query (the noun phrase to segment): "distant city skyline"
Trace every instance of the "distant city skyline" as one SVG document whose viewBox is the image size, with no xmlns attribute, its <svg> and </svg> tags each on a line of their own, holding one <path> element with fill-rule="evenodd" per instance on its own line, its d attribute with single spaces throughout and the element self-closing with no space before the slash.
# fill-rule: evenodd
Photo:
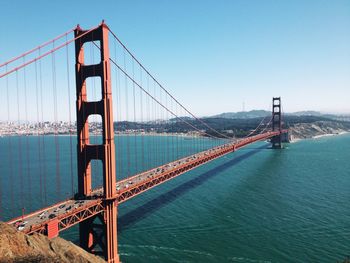
<svg viewBox="0 0 350 263">
<path fill-rule="evenodd" d="M 41 1 L 30 2 L 22 0 L 2 2 L 2 11 L 0 29 L 4 37 L 0 44 L 0 63 L 5 61 L 79 24 L 84 28 L 95 26 L 103 19 L 128 47 L 171 93 L 197 116 L 209 116 L 227 112 L 243 111 L 243 103 L 245 111 L 256 109 L 268 110 L 272 96 L 281 96 L 285 112 L 305 111 L 310 110 L 326 113 L 350 113 L 350 1 L 297 0 L 293 1 L 169 1 L 105 1 L 101 3 L 85 1 L 61 1 L 57 2 Z M 1 86 L 3 97 L 5 87 Z M 72 109 L 76 108 L 73 102 Z"/>
</svg>

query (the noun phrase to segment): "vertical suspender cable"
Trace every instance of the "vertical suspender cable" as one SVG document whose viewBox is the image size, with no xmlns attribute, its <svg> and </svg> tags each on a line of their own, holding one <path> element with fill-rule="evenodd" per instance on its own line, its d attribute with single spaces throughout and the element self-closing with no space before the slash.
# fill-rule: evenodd
<svg viewBox="0 0 350 263">
<path fill-rule="evenodd" d="M 116 122 L 115 131 L 115 133 L 119 131 L 120 131 L 120 123 L 121 119 L 119 115 L 121 111 L 120 106 L 121 108 L 120 101 L 120 79 L 119 72 L 115 66 L 114 68 L 114 72 L 115 78 L 114 76 L 115 84 L 115 89 L 114 93 L 116 97 L 116 101 L 117 107 L 115 107 L 116 111 L 116 116 L 114 121 Z M 117 178 L 121 178 L 122 172 L 122 158 L 121 160 L 122 154 L 122 144 L 121 135 L 120 137 L 118 133 L 115 137 L 114 135 L 115 140 L 116 150 L 116 156 L 117 174 Z M 117 48 L 116 41 L 114 41 L 114 59 L 117 60 Z"/>
<path fill-rule="evenodd" d="M 155 148 L 156 156 L 155 161 L 156 161 L 155 165 L 159 166 L 159 158 L 158 141 L 159 141 L 157 137 L 159 136 L 154 136 L 155 144 Z M 157 111 L 158 105 L 157 105 L 154 103 L 153 102 L 154 108 L 154 121 L 156 125 L 158 122 L 158 118 Z M 156 86 L 154 82 L 153 83 L 154 97 L 156 97 Z M 155 131 L 157 131 L 156 128 Z M 157 135 L 156 133 L 155 135 Z"/>
<path fill-rule="evenodd" d="M 167 154 L 166 152 L 167 156 L 166 163 L 170 162 L 170 139 L 167 135 L 165 138 L 166 139 L 167 149 L 166 148 Z M 170 132 L 168 131 L 169 129 L 169 115 L 168 116 L 169 112 L 168 111 L 164 112 L 166 113 L 165 120 L 165 125 L 166 129 L 168 129 L 166 132 Z M 166 93 L 165 95 L 165 106 L 168 107 L 169 107 Z"/>
<path fill-rule="evenodd" d="M 158 136 L 159 142 L 159 154 L 161 163 L 163 164 L 165 163 L 164 159 L 165 155 L 164 151 L 165 149 L 164 144 L 162 142 L 162 137 Z M 158 104 L 159 116 L 160 123 L 162 130 L 161 128 L 161 132 L 163 132 L 164 122 L 163 114 L 163 110 Z M 163 103 L 162 98 L 162 93 L 160 88 L 159 91 L 159 100 L 162 104 Z"/>
<path fill-rule="evenodd" d="M 21 136 L 18 136 L 18 152 L 19 156 L 18 161 L 19 177 L 20 183 L 20 205 L 22 209 L 24 208 L 23 189 L 23 180 L 22 161 L 22 151 L 21 140 Z M 17 120 L 19 128 L 21 126 L 20 119 L 20 105 L 19 96 L 20 98 L 19 92 L 19 88 L 18 71 L 16 71 L 16 81 L 17 99 Z"/>
<path fill-rule="evenodd" d="M 174 129 L 175 127 L 174 122 L 172 117 L 171 124 L 172 128 L 171 126 L 172 133 L 171 137 L 172 145 L 172 160 L 173 160 L 177 159 L 175 157 L 175 148 L 174 139 L 175 133 Z M 171 100 L 171 110 L 174 111 L 173 106 L 173 100 Z"/>
<path fill-rule="evenodd" d="M 140 125 L 141 131 L 144 130 L 144 125 L 143 108 L 143 94 L 141 90 L 139 88 L 140 100 L 140 109 L 141 107 L 140 116 L 141 114 L 140 118 L 141 126 Z M 144 133 L 141 132 L 141 151 L 142 165 L 142 169 L 141 171 L 145 170 L 145 160 L 144 143 Z M 140 66 L 140 79 L 141 87 L 143 84 L 143 79 L 142 70 Z"/>
<path fill-rule="evenodd" d="M 10 173 L 9 173 L 11 180 L 9 180 L 10 186 L 10 194 L 11 210 L 14 211 L 14 192 L 13 187 L 14 189 L 13 165 L 12 144 L 12 140 L 11 136 L 8 136 L 8 151 L 9 161 Z M 10 104 L 9 87 L 8 76 L 6 76 L 6 84 L 7 104 L 7 115 L 8 125 L 10 125 Z M 6 66 L 6 72 L 7 70 L 7 64 Z"/>
<path fill-rule="evenodd" d="M 42 177 L 43 177 L 42 160 L 42 151 L 40 129 L 41 129 L 40 125 L 39 112 L 39 94 L 38 73 L 38 69 L 37 60 L 35 63 L 35 86 L 36 106 L 36 117 L 37 139 L 38 151 L 39 171 L 39 179 L 40 197 L 40 201 L 42 206 L 43 204 L 43 189 L 42 191 L 43 186 Z"/>
<path fill-rule="evenodd" d="M 40 88 L 40 94 L 41 122 L 42 131 L 41 133 L 42 143 L 43 169 L 43 182 L 44 190 L 43 188 L 44 194 L 44 204 L 47 205 L 47 180 L 46 157 L 45 137 L 44 133 L 45 133 L 44 121 L 43 106 L 43 91 L 42 72 L 42 67 L 41 60 L 39 60 L 39 72 L 40 80 L 39 84 Z M 39 47 L 38 53 L 39 51 L 39 57 L 41 54 L 41 50 Z"/>
<path fill-rule="evenodd" d="M 55 55 L 56 54 L 52 53 L 52 76 L 53 92 L 53 96 L 54 104 L 53 102 L 54 112 L 54 130 L 55 128 L 54 137 L 55 145 L 56 165 L 56 198 L 60 198 L 61 193 L 60 170 L 59 150 L 58 131 L 58 123 L 57 102 L 57 97 L 56 76 L 56 68 Z M 53 41 L 53 49 L 54 47 L 55 41 L 54 43 Z"/>
<path fill-rule="evenodd" d="M 147 152 L 148 160 L 148 169 L 152 167 L 153 167 L 152 162 L 152 154 L 153 152 L 151 148 L 151 139 L 153 135 L 151 133 L 151 137 L 149 137 L 147 141 L 148 143 L 148 154 Z M 147 118 L 147 122 L 149 126 L 151 122 L 151 109 L 150 100 L 149 96 L 146 96 L 146 104 Z M 150 92 L 149 87 L 149 77 L 147 74 L 147 90 L 148 94 Z M 151 132 L 150 128 L 148 131 L 149 132 Z"/>
<path fill-rule="evenodd" d="M 135 84 L 134 81 L 132 85 L 133 89 L 133 118 L 134 126 L 135 126 L 133 131 L 134 135 L 134 162 L 135 166 L 134 173 L 135 175 L 138 171 L 138 165 L 137 142 L 136 127 L 137 129 L 136 122 L 136 99 L 135 88 Z M 132 74 L 134 80 L 135 78 L 135 73 L 134 64 L 134 60 L 132 60 Z"/>
<path fill-rule="evenodd" d="M 130 142 L 127 129 L 128 129 L 129 117 L 129 113 L 128 115 L 129 109 L 128 110 L 129 106 L 128 104 L 129 102 L 128 93 L 128 80 L 126 74 L 125 77 L 125 87 L 126 113 L 126 120 L 125 124 L 126 134 L 125 139 L 126 137 L 127 149 L 127 177 L 131 176 L 130 175 L 131 164 L 130 161 Z M 124 69 L 126 72 L 126 57 L 125 50 L 123 50 L 124 60 Z"/>
<path fill-rule="evenodd" d="M 122 97 L 122 82 L 119 70 L 116 70 L 118 79 L 118 84 L 117 89 L 118 87 L 117 93 L 119 96 L 117 102 L 119 106 L 117 107 L 119 113 L 119 120 L 120 126 L 119 124 L 120 129 L 120 133 L 121 131 L 122 111 L 122 103 L 121 105 Z M 119 153 L 120 153 L 119 157 L 120 173 L 120 177 L 123 176 L 124 170 L 123 172 L 124 165 L 122 156 L 124 156 L 124 148 L 125 142 L 123 141 L 124 139 L 124 137 L 119 134 L 118 138 L 119 140 Z"/>
<path fill-rule="evenodd" d="M 28 198 L 26 198 L 26 199 L 28 203 L 28 207 L 31 211 L 31 199 L 32 201 L 31 194 L 31 176 L 30 169 L 29 150 L 29 136 L 26 136 L 26 174 L 27 184 Z M 26 132 L 29 131 L 28 113 L 27 96 L 27 86 L 26 73 L 26 69 L 24 66 L 23 71 L 24 91 L 24 96 L 25 104 L 24 102 L 25 110 L 25 128 Z M 25 55 L 23 58 L 23 63 L 25 63 Z"/>
<path fill-rule="evenodd" d="M 178 133 L 176 137 L 176 155 L 177 155 L 176 159 L 179 159 L 180 158 L 179 151 L 180 147 L 179 145 L 179 141 L 180 131 L 178 131 Z M 176 115 L 179 116 L 178 110 L 178 106 L 179 105 L 175 104 L 176 110 Z M 179 127 L 178 119 L 176 118 L 175 117 L 176 125 Z"/>
<path fill-rule="evenodd" d="M 69 49 L 67 44 L 66 46 L 66 66 L 67 72 L 66 70 L 67 76 L 67 84 L 68 100 L 68 104 L 69 124 L 69 133 L 70 161 L 70 171 L 71 191 L 71 196 L 75 195 L 74 194 L 74 185 L 73 166 L 73 150 L 72 133 L 72 129 L 71 110 L 71 91 L 70 82 L 70 78 L 69 55 Z M 65 37 L 66 38 L 66 42 L 68 41 L 67 37 L 67 33 Z"/>
</svg>

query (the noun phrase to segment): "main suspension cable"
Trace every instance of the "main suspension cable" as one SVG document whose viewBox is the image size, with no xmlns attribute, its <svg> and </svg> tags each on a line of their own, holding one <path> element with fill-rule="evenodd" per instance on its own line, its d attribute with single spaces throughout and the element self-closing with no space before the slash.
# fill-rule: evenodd
<svg viewBox="0 0 350 263">
<path fill-rule="evenodd" d="M 55 47 L 48 51 L 16 67 L 11 69 L 0 75 L 0 79 L 1 78 L 14 72 L 35 62 L 36 61 L 40 60 L 40 59 L 49 55 L 52 54 L 58 50 L 59 50 L 68 45 L 74 41 L 80 38 L 94 30 L 99 27 L 95 27 L 91 29 L 72 39 L 56 47 Z M 40 50 L 40 47 L 38 47 L 38 50 Z M 54 40 L 53 42 L 50 43 L 54 43 Z"/>
<path fill-rule="evenodd" d="M 127 78 L 135 85 L 139 87 L 142 91 L 150 97 L 158 104 L 178 119 L 182 120 L 184 122 L 190 126 L 201 134 L 205 134 L 209 137 L 223 139 L 220 137 L 214 136 L 200 130 L 196 127 L 188 122 L 184 119 L 178 116 L 171 110 L 153 96 L 147 91 L 137 82 L 126 72 L 125 64 L 124 69 L 120 66 L 111 58 L 108 59 L 125 75 L 126 79 Z M 163 88 L 162 88 L 165 92 L 177 102 L 182 108 L 186 110 L 176 99 Z M 149 76 L 154 80 L 154 82 L 160 85 L 153 77 L 153 76 L 148 73 L 148 71 L 146 71 Z M 93 42 L 94 46 L 95 45 L 99 50 L 100 48 L 97 44 Z M 135 60 L 144 70 L 144 67 L 135 59 Z M 232 139 L 233 138 L 223 135 L 224 137 L 228 139 Z M 128 52 L 130 54 L 128 50 L 125 48 L 124 50 Z M 124 65 L 125 63 L 125 56 L 124 58 Z"/>
<path fill-rule="evenodd" d="M 208 128 L 217 134 L 223 137 L 228 139 L 232 139 L 231 137 L 225 136 L 227 135 L 221 133 L 215 129 L 210 126 L 202 120 L 201 119 L 197 117 L 184 106 L 173 96 L 169 93 L 167 89 L 163 88 L 165 87 L 159 83 L 155 78 L 141 63 L 131 52 L 121 41 L 111 29 L 109 29 L 109 31 L 112 35 L 120 44 L 127 52 L 139 65 L 153 80 L 155 82 L 156 82 L 159 87 L 167 94 L 182 108 L 195 119 L 200 122 Z"/>
<path fill-rule="evenodd" d="M 74 28 L 73 28 L 62 34 L 34 48 L 28 51 L 24 52 L 24 53 L 9 60 L 1 64 L 0 63 L 0 68 L 4 66 L 6 66 L 30 54 L 50 44 L 71 33 L 74 31 Z"/>
<path fill-rule="evenodd" d="M 155 101 L 155 102 L 168 111 L 174 116 L 185 123 L 190 126 L 194 129 L 202 134 L 205 134 L 213 138 L 219 138 L 221 137 L 216 137 L 212 135 L 202 131 L 198 129 L 198 128 L 191 124 L 181 117 L 177 116 L 173 111 L 169 109 L 148 92 L 138 83 L 124 70 L 112 59 L 110 57 L 110 60 L 126 77 L 137 86 L 145 93 Z M 229 139 L 231 139 L 230 137 Z"/>
</svg>

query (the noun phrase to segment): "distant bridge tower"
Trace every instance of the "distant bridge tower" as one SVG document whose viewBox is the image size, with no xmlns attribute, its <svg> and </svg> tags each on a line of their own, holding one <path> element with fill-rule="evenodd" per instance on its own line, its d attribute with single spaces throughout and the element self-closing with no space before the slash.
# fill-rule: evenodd
<svg viewBox="0 0 350 263">
<path fill-rule="evenodd" d="M 78 26 L 75 30 L 75 37 L 82 36 L 75 40 L 76 72 L 76 91 L 77 99 L 76 103 L 77 115 L 77 125 L 78 145 L 77 149 L 78 161 L 78 195 L 85 197 L 91 196 L 91 191 L 92 187 L 91 160 L 101 160 L 103 169 L 103 196 L 102 201 L 103 213 L 84 221 L 79 224 L 80 244 L 83 248 L 91 252 L 95 252 L 97 244 L 108 262 L 119 262 L 119 257 L 117 251 L 117 211 L 116 188 L 116 170 L 113 119 L 112 100 L 112 94 L 108 39 L 109 30 L 106 24 L 102 23 L 99 27 L 90 31 L 84 31 Z M 99 114 L 102 118 L 102 137 L 103 143 L 99 145 L 90 144 L 89 135 L 89 128 L 88 117 L 93 114 Z M 99 44 L 101 60 L 98 64 L 88 65 L 84 65 L 84 44 L 93 41 Z M 88 101 L 87 96 L 86 79 L 90 77 L 99 77 L 101 81 L 101 89 L 102 99 L 98 101 Z M 97 219 L 101 220 L 101 224 L 95 224 Z"/>
<path fill-rule="evenodd" d="M 272 101 L 272 129 L 273 131 L 277 131 L 277 130 L 281 132 L 282 131 L 282 127 L 281 108 L 281 98 L 279 97 L 274 97 Z M 272 147 L 274 148 L 281 149 L 282 147 L 282 134 L 276 136 L 271 139 Z"/>
</svg>

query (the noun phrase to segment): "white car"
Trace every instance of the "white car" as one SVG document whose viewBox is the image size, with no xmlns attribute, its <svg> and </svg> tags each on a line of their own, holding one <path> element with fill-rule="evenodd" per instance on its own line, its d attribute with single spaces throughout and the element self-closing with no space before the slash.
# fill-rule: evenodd
<svg viewBox="0 0 350 263">
<path fill-rule="evenodd" d="M 24 229 L 25 225 L 26 224 L 20 224 L 17 228 L 17 230 L 22 231 Z"/>
<path fill-rule="evenodd" d="M 24 221 L 20 220 L 16 222 L 13 224 L 17 229 L 20 225 L 25 225 L 29 222 L 28 221 Z"/>
<path fill-rule="evenodd" d="M 46 216 L 44 215 L 48 212 L 47 211 L 43 211 L 42 213 L 37 216 L 40 218 L 42 218 L 44 216 Z"/>
</svg>

